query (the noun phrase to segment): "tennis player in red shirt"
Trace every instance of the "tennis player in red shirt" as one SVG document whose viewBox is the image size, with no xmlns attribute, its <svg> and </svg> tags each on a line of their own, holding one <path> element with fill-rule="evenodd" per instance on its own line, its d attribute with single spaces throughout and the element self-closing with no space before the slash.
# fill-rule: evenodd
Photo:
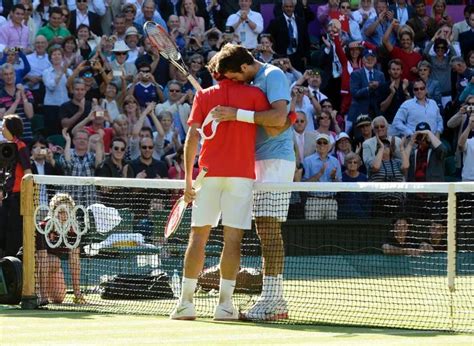
<svg viewBox="0 0 474 346">
<path fill-rule="evenodd" d="M 184 260 L 184 271 L 181 296 L 177 306 L 170 316 L 171 319 L 192 320 L 196 319 L 196 311 L 193 302 L 193 296 L 196 288 L 198 275 L 202 271 L 205 257 L 205 247 L 212 227 L 216 227 L 221 216 L 224 229 L 224 246 L 220 263 L 220 278 L 219 303 L 215 309 L 214 320 L 237 320 L 239 316 L 232 302 L 232 298 L 240 263 L 240 250 L 243 230 L 251 228 L 253 197 L 252 191 L 255 178 L 255 152 L 256 130 L 255 124 L 241 121 L 228 121 L 219 123 L 212 136 L 212 124 L 206 125 L 210 110 L 219 105 L 224 105 L 237 108 L 259 111 L 271 109 L 266 97 L 260 89 L 223 78 L 217 85 L 196 93 L 188 123 L 190 128 L 187 135 L 184 147 L 185 173 L 186 186 L 185 191 L 185 201 L 189 202 L 193 201 L 191 232 Z M 199 157 L 199 168 L 207 167 L 208 172 L 199 191 L 192 190 L 192 174 L 200 138 L 199 131 L 202 127 L 203 135 L 212 137 L 204 140 Z M 208 69 L 213 73 L 214 59 L 209 64 Z"/>
</svg>

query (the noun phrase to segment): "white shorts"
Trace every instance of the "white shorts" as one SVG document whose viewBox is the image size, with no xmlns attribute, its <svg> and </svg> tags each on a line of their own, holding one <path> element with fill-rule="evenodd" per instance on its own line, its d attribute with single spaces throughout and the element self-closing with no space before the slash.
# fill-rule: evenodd
<svg viewBox="0 0 474 346">
<path fill-rule="evenodd" d="M 253 179 L 234 177 L 210 177 L 204 179 L 201 187 L 198 191 L 192 207 L 192 214 L 191 227 L 200 227 L 210 225 L 213 227 L 217 226 L 222 212 L 222 225 L 240 229 L 251 229 L 252 211 L 252 198 L 254 181 Z"/>
<path fill-rule="evenodd" d="M 279 222 L 285 222 L 288 214 L 291 192 L 255 192 L 254 197 L 255 208 L 254 213 L 255 217 L 272 217 L 277 218 Z M 295 163 L 296 162 L 278 159 L 271 159 L 265 160 L 256 161 L 256 182 L 270 183 L 293 182 L 295 170 Z"/>
</svg>

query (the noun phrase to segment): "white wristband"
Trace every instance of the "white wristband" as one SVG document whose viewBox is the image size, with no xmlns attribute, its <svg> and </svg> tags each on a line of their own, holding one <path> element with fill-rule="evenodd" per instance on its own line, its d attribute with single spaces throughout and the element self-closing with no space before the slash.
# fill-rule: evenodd
<svg viewBox="0 0 474 346">
<path fill-rule="evenodd" d="M 255 112 L 246 110 L 239 109 L 237 110 L 236 119 L 238 121 L 250 123 L 254 123 L 254 116 Z"/>
</svg>

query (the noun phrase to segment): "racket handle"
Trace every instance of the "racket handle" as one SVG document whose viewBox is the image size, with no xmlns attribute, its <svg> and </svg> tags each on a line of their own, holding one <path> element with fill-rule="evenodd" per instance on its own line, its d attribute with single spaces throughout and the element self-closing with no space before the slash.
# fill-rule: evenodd
<svg viewBox="0 0 474 346">
<path fill-rule="evenodd" d="M 196 90 L 197 91 L 202 90 L 202 86 L 199 83 L 192 75 L 188 74 L 187 77 L 188 80 L 191 84 Z"/>
<path fill-rule="evenodd" d="M 207 167 L 203 167 L 200 172 L 196 178 L 196 179 L 193 184 L 193 189 L 197 190 L 198 189 L 199 189 L 202 184 L 202 182 L 204 178 L 208 171 Z"/>
</svg>

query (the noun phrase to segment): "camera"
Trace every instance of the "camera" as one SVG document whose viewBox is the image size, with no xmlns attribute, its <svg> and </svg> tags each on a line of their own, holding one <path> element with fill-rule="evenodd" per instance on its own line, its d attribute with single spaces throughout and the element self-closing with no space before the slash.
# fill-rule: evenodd
<svg viewBox="0 0 474 346">
<path fill-rule="evenodd" d="M 96 111 L 96 117 L 104 117 L 104 112 L 102 111 Z"/>
<path fill-rule="evenodd" d="M 16 162 L 17 156 L 17 147 L 15 143 L 7 142 L 3 143 L 0 143 L 0 169 L 3 169 L 12 166 Z"/>
<path fill-rule="evenodd" d="M 40 149 L 39 152 L 40 155 L 47 155 L 48 152 L 47 149 Z"/>
<path fill-rule="evenodd" d="M 466 107 L 466 112 L 470 113 L 474 112 L 474 106 L 472 105 L 470 105 Z"/>
</svg>

